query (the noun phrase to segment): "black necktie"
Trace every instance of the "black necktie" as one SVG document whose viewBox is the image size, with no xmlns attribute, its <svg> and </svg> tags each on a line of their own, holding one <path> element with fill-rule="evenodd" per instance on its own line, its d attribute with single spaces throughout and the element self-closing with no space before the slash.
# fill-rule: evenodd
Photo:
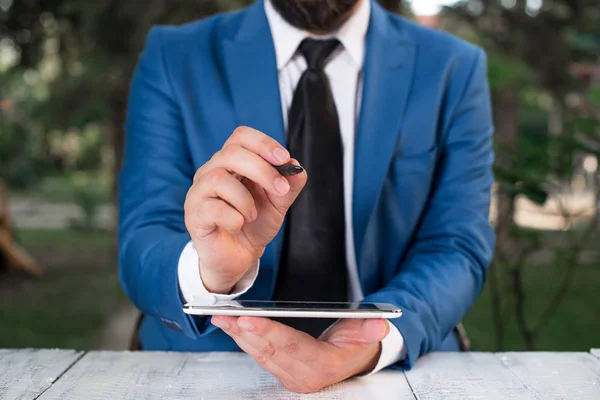
<svg viewBox="0 0 600 400">
<path fill-rule="evenodd" d="M 338 116 L 328 78 L 324 71 L 325 61 L 340 43 L 336 40 L 324 40 L 305 39 L 298 48 L 307 61 L 308 68 L 301 77 L 296 89 L 289 114 L 288 147 L 290 153 L 308 172 L 308 182 L 288 213 L 283 251 L 273 300 L 296 301 L 347 301 L 347 272 L 345 248 L 344 195 L 343 184 L 343 151 Z M 289 319 L 279 319 L 288 325 L 317 337 L 334 321 L 327 319 Z"/>
</svg>

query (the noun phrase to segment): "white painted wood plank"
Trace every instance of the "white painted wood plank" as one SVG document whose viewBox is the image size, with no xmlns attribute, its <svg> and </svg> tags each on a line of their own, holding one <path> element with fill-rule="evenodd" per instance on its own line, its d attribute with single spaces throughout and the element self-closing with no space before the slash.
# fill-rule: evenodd
<svg viewBox="0 0 600 400">
<path fill-rule="evenodd" d="M 50 387 L 62 373 L 66 370 L 80 357 L 81 353 L 71 350 L 6 350 L 0 349 L 0 399 L 20 399 L 27 400 L 34 399 Z"/>
<path fill-rule="evenodd" d="M 575 399 L 579 400 L 592 399 L 596 400 L 600 399 L 600 361 L 590 354 L 586 353 L 566 353 L 548 352 L 518 353 L 506 353 L 498 355 L 507 366 L 529 387 L 537 393 L 541 399 Z"/>
<path fill-rule="evenodd" d="M 120 352 L 89 352 L 39 399 L 44 400 L 58 399 L 63 400 L 79 399 L 119 400 L 216 399 L 259 399 L 263 400 L 286 399 L 358 399 L 362 400 L 409 399 L 413 397 L 403 372 L 387 371 L 342 383 L 318 393 L 309 395 L 301 395 L 289 392 L 273 377 L 261 368 L 253 359 L 242 353 L 200 353 Z"/>
<path fill-rule="evenodd" d="M 479 353 L 475 352 L 463 353 L 453 353 L 446 352 L 428 354 L 417 361 L 413 369 L 406 372 L 406 376 L 417 399 L 425 400 L 430 399 L 506 399 L 513 398 L 522 400 L 533 399 L 538 399 L 535 393 L 528 388 L 492 353 Z"/>
<path fill-rule="evenodd" d="M 591 349 L 590 352 L 595 356 L 600 359 L 600 349 Z"/>
</svg>

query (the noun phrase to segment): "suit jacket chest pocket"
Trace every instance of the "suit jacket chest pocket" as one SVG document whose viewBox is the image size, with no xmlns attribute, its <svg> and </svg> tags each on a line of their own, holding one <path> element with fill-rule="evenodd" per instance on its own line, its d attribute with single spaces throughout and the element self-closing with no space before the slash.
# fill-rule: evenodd
<svg viewBox="0 0 600 400">
<path fill-rule="evenodd" d="M 409 235 L 418 221 L 426 205 L 430 195 L 432 182 L 437 159 L 438 149 L 435 147 L 425 152 L 421 152 L 414 154 L 404 154 L 396 156 L 392 161 L 392 167 L 390 173 L 390 183 L 391 195 L 389 199 L 391 201 L 390 210 L 395 210 L 401 217 L 397 222 L 403 229 L 405 235 Z"/>
<path fill-rule="evenodd" d="M 395 156 L 392 162 L 393 164 L 393 169 L 392 171 L 395 176 L 430 173 L 434 170 L 438 151 L 438 147 L 434 147 L 424 152 L 406 154 L 401 152 Z"/>
</svg>

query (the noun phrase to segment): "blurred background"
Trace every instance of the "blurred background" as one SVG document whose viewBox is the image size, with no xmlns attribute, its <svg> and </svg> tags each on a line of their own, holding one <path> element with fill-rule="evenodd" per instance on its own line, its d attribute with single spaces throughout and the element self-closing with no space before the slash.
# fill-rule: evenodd
<svg viewBox="0 0 600 400">
<path fill-rule="evenodd" d="M 121 163 L 128 84 L 149 28 L 155 24 L 178 24 L 245 6 L 251 1 L 209 0 L 0 0 L 0 348 L 57 347 L 84 349 L 126 349 L 136 313 L 119 287 L 116 260 L 116 216 L 114 179 Z M 518 350 L 586 350 L 600 344 L 600 250 L 599 204 L 600 176 L 598 165 L 600 142 L 600 2 L 596 0 L 415 0 L 411 1 L 381 0 L 382 6 L 425 25 L 454 33 L 485 48 L 489 58 L 489 78 L 493 93 L 496 130 L 496 178 L 491 215 L 498 237 L 496 254 L 484 292 L 464 322 L 475 349 L 485 351 Z"/>
</svg>

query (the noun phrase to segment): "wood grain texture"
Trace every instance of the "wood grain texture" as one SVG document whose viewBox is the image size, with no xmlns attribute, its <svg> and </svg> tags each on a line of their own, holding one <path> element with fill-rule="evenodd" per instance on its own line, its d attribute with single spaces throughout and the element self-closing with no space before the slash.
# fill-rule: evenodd
<svg viewBox="0 0 600 400">
<path fill-rule="evenodd" d="M 242 353 L 172 353 L 150 352 L 89 352 L 54 385 L 39 398 L 43 400 L 59 399 L 63 400 L 80 399 L 119 400 L 216 399 L 258 399 L 263 400 L 286 399 L 359 399 L 363 400 L 408 399 L 414 398 L 403 373 L 395 371 L 386 371 L 367 377 L 360 378 L 336 385 L 316 394 L 302 395 L 289 392 L 273 377 L 265 371 L 250 357 Z"/>
<path fill-rule="evenodd" d="M 433 353 L 425 356 L 418 360 L 414 368 L 405 374 L 417 399 L 506 399 L 511 398 L 523 400 L 532 399 L 538 399 L 537 395 L 521 381 L 503 364 L 501 359 L 491 353 L 484 353 L 469 352 L 465 353 Z"/>
<path fill-rule="evenodd" d="M 0 399 L 5 400 L 30 400 L 35 399 L 46 390 L 80 357 L 82 353 L 71 350 L 0 350 Z"/>
<path fill-rule="evenodd" d="M 591 348 L 590 353 L 600 359 L 600 349 L 592 349 Z"/>
<path fill-rule="evenodd" d="M 596 400 L 600 399 L 600 361 L 588 353 L 565 353 L 535 352 L 533 353 L 504 353 L 498 355 L 504 364 L 530 388 L 536 392 L 541 399 L 575 399 L 579 400 L 592 399 Z"/>
</svg>

